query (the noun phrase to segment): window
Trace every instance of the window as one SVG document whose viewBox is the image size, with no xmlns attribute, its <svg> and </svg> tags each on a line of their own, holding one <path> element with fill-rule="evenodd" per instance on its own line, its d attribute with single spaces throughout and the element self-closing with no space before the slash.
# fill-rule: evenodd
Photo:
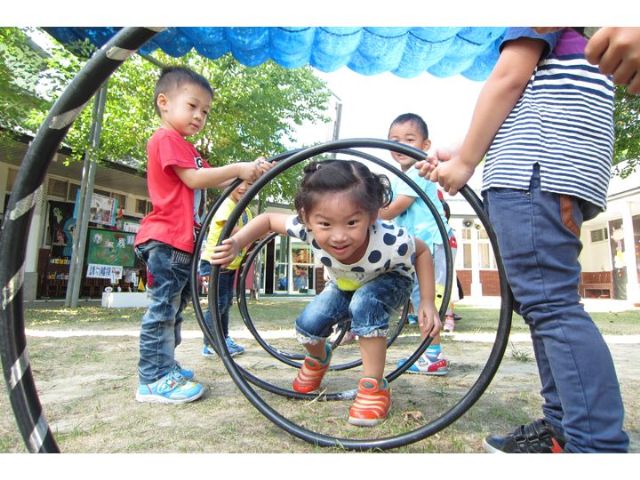
<svg viewBox="0 0 640 480">
<path fill-rule="evenodd" d="M 476 225 L 475 227 L 463 228 L 461 234 L 461 244 L 460 248 L 462 252 L 462 269 L 473 269 L 474 254 L 475 252 L 475 260 L 479 269 L 496 269 L 496 264 L 495 257 L 492 250 L 486 230 L 481 225 Z"/>
<path fill-rule="evenodd" d="M 53 196 L 59 197 L 65 199 L 67 198 L 68 181 L 66 181 L 53 178 L 49 179 L 47 194 Z"/>
<path fill-rule="evenodd" d="M 591 243 L 595 243 L 607 240 L 608 238 L 608 233 L 607 228 L 600 228 L 602 229 L 592 230 L 590 232 Z"/>
<path fill-rule="evenodd" d="M 67 200 L 75 202 L 77 194 L 80 189 L 80 185 L 75 184 L 71 183 L 68 190 Z"/>
<path fill-rule="evenodd" d="M 486 243 L 479 243 L 480 265 L 479 265 L 481 269 L 496 269 L 495 260 L 492 251 L 488 242 Z"/>
<path fill-rule="evenodd" d="M 292 292 L 307 293 L 309 289 L 314 289 L 314 267 L 311 246 L 305 243 L 300 242 L 296 240 L 292 240 L 291 256 L 292 262 Z"/>
<path fill-rule="evenodd" d="M 112 193 L 112 197 L 117 200 L 118 204 L 118 208 L 121 209 L 125 210 L 126 208 L 126 195 L 117 193 Z"/>
<path fill-rule="evenodd" d="M 150 203 L 143 199 L 136 199 L 136 207 L 135 212 L 139 214 L 146 215 L 146 214 L 151 208 Z"/>
<path fill-rule="evenodd" d="M 285 236 L 277 236 L 275 239 L 275 255 L 274 262 L 275 260 L 274 277 L 274 293 L 288 293 L 289 289 L 289 265 L 287 255 L 289 244 L 289 237 Z"/>
<path fill-rule="evenodd" d="M 496 269 L 496 263 L 486 230 L 480 226 L 476 226 L 478 236 L 479 266 L 482 269 Z"/>
<path fill-rule="evenodd" d="M 462 245 L 463 261 L 463 268 L 466 269 L 471 269 L 472 267 L 472 263 L 471 244 L 469 243 L 463 243 Z"/>
</svg>

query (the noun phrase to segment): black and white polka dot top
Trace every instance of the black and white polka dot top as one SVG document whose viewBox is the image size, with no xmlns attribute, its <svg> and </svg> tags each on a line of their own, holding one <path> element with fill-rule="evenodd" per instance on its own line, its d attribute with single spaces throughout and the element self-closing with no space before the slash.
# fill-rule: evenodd
<svg viewBox="0 0 640 480">
<path fill-rule="evenodd" d="M 411 278 L 414 272 L 415 254 L 415 245 L 413 237 L 409 235 L 406 229 L 398 226 L 391 221 L 382 221 L 378 219 L 370 228 L 369 242 L 365 254 L 355 263 L 347 265 L 340 262 L 319 247 L 312 232 L 301 222 L 297 215 L 292 215 L 287 220 L 286 227 L 288 236 L 297 238 L 311 245 L 315 260 L 324 266 L 330 279 L 334 281 L 340 290 L 353 291 L 369 281 L 384 273 L 394 271 Z"/>
</svg>

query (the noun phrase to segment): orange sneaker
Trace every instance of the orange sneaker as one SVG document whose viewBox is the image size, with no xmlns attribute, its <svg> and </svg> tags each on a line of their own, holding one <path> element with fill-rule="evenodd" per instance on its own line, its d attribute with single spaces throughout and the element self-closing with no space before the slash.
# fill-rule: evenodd
<svg viewBox="0 0 640 480">
<path fill-rule="evenodd" d="M 310 393 L 318 389 L 327 370 L 328 370 L 332 353 L 330 345 L 325 344 L 326 358 L 324 362 L 319 361 L 318 359 L 310 356 L 306 356 L 297 376 L 293 382 L 293 390 L 299 393 Z"/>
<path fill-rule="evenodd" d="M 360 426 L 375 426 L 381 423 L 386 419 L 391 406 L 391 390 L 386 379 L 379 381 L 373 378 L 362 378 L 359 382 L 357 395 L 354 402 L 349 411 L 349 415 L 348 422 L 353 425 Z M 384 387 L 380 387 L 382 383 Z"/>
</svg>

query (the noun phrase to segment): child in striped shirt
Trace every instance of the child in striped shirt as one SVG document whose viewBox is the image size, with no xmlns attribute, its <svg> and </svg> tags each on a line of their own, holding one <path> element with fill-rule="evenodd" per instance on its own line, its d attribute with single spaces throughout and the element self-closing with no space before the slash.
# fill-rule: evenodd
<svg viewBox="0 0 640 480">
<path fill-rule="evenodd" d="M 497 238 L 517 310 L 529 326 L 542 386 L 543 417 L 504 436 L 489 435 L 483 443 L 490 452 L 627 452 L 629 440 L 623 429 L 623 405 L 614 365 L 608 348 L 600 332 L 584 309 L 578 293 L 579 278 L 580 229 L 583 221 L 594 217 L 605 208 L 613 149 L 613 83 L 584 59 L 586 39 L 569 28 L 543 35 L 527 28 L 512 28 L 505 33 L 498 62 L 479 96 L 468 132 L 458 153 L 442 152 L 415 166 L 453 195 L 467 182 L 486 153 L 483 175 L 483 200 Z"/>
</svg>

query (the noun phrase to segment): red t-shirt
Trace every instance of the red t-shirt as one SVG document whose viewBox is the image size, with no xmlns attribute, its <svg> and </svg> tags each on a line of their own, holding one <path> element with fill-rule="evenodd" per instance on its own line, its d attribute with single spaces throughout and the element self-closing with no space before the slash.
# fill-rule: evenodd
<svg viewBox="0 0 640 480">
<path fill-rule="evenodd" d="M 200 226 L 200 215 L 204 206 L 204 191 L 191 189 L 180 180 L 173 167 L 190 168 L 208 168 L 209 166 L 201 157 L 193 145 L 187 141 L 176 131 L 160 128 L 150 138 L 147 145 L 148 164 L 147 169 L 147 185 L 153 209 L 141 222 L 140 229 L 136 236 L 135 246 L 150 240 L 160 241 L 182 251 L 193 253 L 194 247 L 194 227 Z"/>
</svg>

